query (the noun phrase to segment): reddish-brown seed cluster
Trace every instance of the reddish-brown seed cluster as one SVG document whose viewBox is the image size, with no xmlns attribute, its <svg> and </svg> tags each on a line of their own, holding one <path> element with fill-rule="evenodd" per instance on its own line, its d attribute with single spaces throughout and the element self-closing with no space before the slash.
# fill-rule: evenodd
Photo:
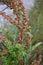
<svg viewBox="0 0 43 65">
<path fill-rule="evenodd" d="M 0 15 L 1 15 L 11 23 L 19 27 L 18 28 L 20 28 L 20 26 L 18 26 L 18 25 L 15 20 L 14 20 L 9 16 L 5 14 L 7 13 L 0 11 Z"/>
<path fill-rule="evenodd" d="M 4 42 L 6 43 L 7 39 L 1 34 L 0 35 L 0 39 Z M 2 53 L 2 55 L 6 55 L 8 52 L 8 50 L 3 50 Z"/>
<path fill-rule="evenodd" d="M 23 43 L 24 35 L 25 30 L 27 30 L 28 25 L 27 27 L 28 22 L 27 24 L 28 20 L 28 17 L 24 6 L 22 1 L 20 0 L 4 0 L 3 3 L 4 3 L 10 7 L 12 9 L 13 9 L 14 16 L 15 14 L 16 16 L 15 20 L 14 20 L 10 17 L 4 13 L 1 13 L 0 11 L 0 14 L 6 18 L 9 22 L 16 25 L 20 30 L 20 37 L 18 41 L 18 42 Z M 27 36 L 28 40 L 28 45 L 30 43 L 30 39 L 31 37 L 29 35 L 29 39 Z M 22 21 L 21 20 L 21 19 L 21 15 L 23 19 L 22 20 Z M 22 23 L 22 27 L 20 22 L 20 21 L 22 22 Z M 17 20 L 17 24 L 16 22 Z M 20 14 L 19 15 L 19 13 L 20 13 Z M 29 30 L 29 32 L 30 32 L 30 31 Z"/>
<path fill-rule="evenodd" d="M 40 65 L 40 64 L 42 60 L 42 55 L 40 54 L 37 60 L 36 60 L 31 64 L 34 65 Z"/>
</svg>

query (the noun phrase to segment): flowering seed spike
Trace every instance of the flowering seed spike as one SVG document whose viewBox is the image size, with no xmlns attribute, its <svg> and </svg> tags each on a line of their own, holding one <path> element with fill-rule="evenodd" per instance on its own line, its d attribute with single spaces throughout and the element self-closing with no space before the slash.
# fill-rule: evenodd
<svg viewBox="0 0 43 65">
<path fill-rule="evenodd" d="M 30 42 L 31 44 L 31 38 L 30 40 L 31 37 L 29 35 L 27 36 L 24 35 L 25 31 L 31 32 L 27 30 L 28 26 L 28 18 L 25 7 L 24 6 L 22 0 L 3 0 L 3 4 L 4 3 L 12 9 L 13 9 L 13 14 L 17 16 L 15 19 L 17 20 L 15 22 L 11 17 L 10 17 L 4 13 L 1 13 L 0 14 L 2 14 L 2 16 L 3 16 L 11 23 L 15 25 L 19 28 L 20 28 L 20 35 L 19 42 L 22 43 L 23 43 L 23 40 L 25 36 L 28 40 L 27 39 L 27 44 L 28 46 Z M 22 22 L 21 20 L 21 15 L 22 17 Z M 22 23 L 22 26 L 20 22 L 20 20 Z M 16 22 L 17 21 L 17 24 Z M 22 31 L 23 31 L 23 32 L 22 33 Z"/>
</svg>

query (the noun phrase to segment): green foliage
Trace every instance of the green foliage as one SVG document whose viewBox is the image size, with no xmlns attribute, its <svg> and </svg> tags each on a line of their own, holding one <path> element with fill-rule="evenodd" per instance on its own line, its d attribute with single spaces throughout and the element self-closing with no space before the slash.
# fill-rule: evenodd
<svg viewBox="0 0 43 65">
<path fill-rule="evenodd" d="M 32 27 L 32 33 L 34 37 L 33 39 L 33 43 L 42 41 L 43 39 L 43 0 L 35 0 L 34 5 L 34 6 L 31 10 L 29 16 L 30 20 L 30 24 Z"/>
<path fill-rule="evenodd" d="M 26 50 L 26 47 L 23 42 L 23 45 L 22 45 L 16 42 L 17 41 L 17 38 L 19 36 L 19 29 L 16 26 L 12 26 L 11 29 L 7 31 L 6 30 L 2 29 L 3 30 L 4 35 L 6 39 L 5 43 L 6 49 L 9 52 L 6 55 L 3 55 L 1 53 L 2 65 L 18 65 L 21 60 L 23 60 L 24 63 L 24 65 L 27 65 L 28 60 L 30 62 L 32 60 L 36 59 L 38 53 L 36 53 L 36 50 L 38 50 L 37 48 L 39 48 L 40 51 L 39 52 L 43 50 L 43 48 L 41 48 L 42 46 L 41 45 L 43 44 L 40 42 L 34 45 L 31 44 L 28 49 Z M 27 35 L 31 35 L 31 33 L 30 32 L 25 32 L 25 34 L 27 34 Z M 35 54 L 34 55 L 33 57 L 31 57 L 33 53 L 33 50 Z M 14 40 L 15 37 L 15 40 Z M 5 48 L 2 48 L 5 49 Z M 13 36 L 15 36 L 13 37 Z M 9 34 L 9 35 L 8 35 Z M 26 43 L 26 42 L 25 42 Z M 12 44 L 13 43 L 13 44 Z M 41 47 L 40 46 L 41 46 Z M 29 60 L 30 59 L 30 60 Z"/>
<path fill-rule="evenodd" d="M 9 40 L 14 43 L 16 43 L 16 41 L 19 35 L 19 30 L 16 26 L 12 25 L 9 30 L 6 31 L 3 27 L 2 30 L 5 37 Z"/>
<path fill-rule="evenodd" d="M 18 44 L 18 43 L 14 45 L 10 45 L 10 41 L 7 40 L 6 43 L 7 50 L 9 51 L 6 55 L 2 55 L 2 57 L 3 65 L 17 65 L 20 60 L 23 59 L 24 55 L 24 49 L 22 45 Z"/>
</svg>

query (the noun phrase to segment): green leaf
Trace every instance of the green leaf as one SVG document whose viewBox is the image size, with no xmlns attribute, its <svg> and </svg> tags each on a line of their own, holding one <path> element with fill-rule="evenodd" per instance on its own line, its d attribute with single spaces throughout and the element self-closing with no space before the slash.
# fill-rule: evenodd
<svg viewBox="0 0 43 65">
<path fill-rule="evenodd" d="M 42 42 L 40 42 L 36 44 L 32 47 L 32 52 L 34 50 L 42 44 Z"/>
</svg>

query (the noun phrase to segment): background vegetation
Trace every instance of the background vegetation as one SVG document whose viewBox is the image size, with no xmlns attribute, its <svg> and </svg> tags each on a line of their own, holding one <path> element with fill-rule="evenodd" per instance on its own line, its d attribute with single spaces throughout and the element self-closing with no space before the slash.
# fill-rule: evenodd
<svg viewBox="0 0 43 65">
<path fill-rule="evenodd" d="M 35 2 L 34 3 L 34 7 L 31 8 L 33 9 L 31 9 L 29 14 L 30 24 L 32 27 L 32 33 L 34 36 L 34 40 L 33 38 L 34 42 L 37 42 L 42 41 L 43 43 L 43 0 L 34 0 Z"/>
</svg>

